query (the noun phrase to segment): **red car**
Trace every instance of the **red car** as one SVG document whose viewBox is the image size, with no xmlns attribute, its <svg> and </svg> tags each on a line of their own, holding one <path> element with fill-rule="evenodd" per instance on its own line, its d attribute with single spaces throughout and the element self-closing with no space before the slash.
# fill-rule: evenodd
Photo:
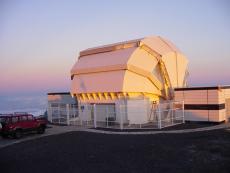
<svg viewBox="0 0 230 173">
<path fill-rule="evenodd" d="M 23 134 L 28 132 L 35 131 L 40 134 L 44 133 L 46 128 L 47 122 L 47 120 L 43 119 L 36 119 L 32 114 L 24 113 L 13 113 L 15 114 L 1 115 L 0 118 L 0 132 L 3 138 L 4 137 L 11 136 L 15 138 L 20 138 L 24 135 Z"/>
</svg>

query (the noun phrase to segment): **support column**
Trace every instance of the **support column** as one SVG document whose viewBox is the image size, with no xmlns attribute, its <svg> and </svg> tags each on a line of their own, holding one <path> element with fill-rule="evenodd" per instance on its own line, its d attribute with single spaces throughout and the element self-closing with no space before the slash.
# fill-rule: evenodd
<svg viewBox="0 0 230 173">
<path fill-rule="evenodd" d="M 121 107 L 120 102 L 118 106 L 118 110 L 120 117 L 120 129 L 123 130 L 123 114 L 121 110 Z"/>
<path fill-rule="evenodd" d="M 97 117 L 96 112 L 97 112 L 96 108 L 96 104 L 94 104 L 94 128 L 97 128 L 97 123 L 96 120 L 97 122 Z"/>
<path fill-rule="evenodd" d="M 171 102 L 170 105 L 170 109 L 171 115 L 170 113 L 171 117 L 172 124 L 174 124 L 174 120 L 173 122 L 174 118 L 174 109 L 173 108 L 174 102 Z"/>
<path fill-rule="evenodd" d="M 67 125 L 70 125 L 70 108 L 69 104 L 66 104 L 66 108 L 67 118 Z"/>
<path fill-rule="evenodd" d="M 51 103 L 48 103 L 48 108 L 47 112 L 48 116 L 48 120 L 52 123 L 53 123 L 52 119 L 53 121 L 53 116 Z"/>
<path fill-rule="evenodd" d="M 183 120 L 183 123 L 185 123 L 185 118 L 184 114 L 185 116 L 184 111 L 184 101 L 182 101 L 182 114 L 183 118 L 182 116 Z"/>
<path fill-rule="evenodd" d="M 58 103 L 58 119 L 59 121 L 58 121 L 60 125 L 60 118 L 61 118 L 60 115 L 60 103 Z"/>
<path fill-rule="evenodd" d="M 160 105 L 159 103 L 158 112 L 158 128 L 161 129 L 162 128 L 161 119 L 161 110 Z"/>
<path fill-rule="evenodd" d="M 108 114 L 109 110 L 108 112 L 108 105 L 104 105 L 106 106 L 106 127 L 108 127 L 108 122 L 109 124 L 108 120 L 109 122 L 108 117 L 109 117 Z"/>
</svg>

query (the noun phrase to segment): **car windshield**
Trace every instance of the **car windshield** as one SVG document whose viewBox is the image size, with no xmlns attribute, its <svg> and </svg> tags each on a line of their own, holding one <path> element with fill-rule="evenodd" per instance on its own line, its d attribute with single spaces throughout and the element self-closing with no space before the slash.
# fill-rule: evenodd
<svg viewBox="0 0 230 173">
<path fill-rule="evenodd" d="M 8 124 L 10 122 L 10 118 L 8 117 L 0 117 L 0 122 L 3 123 Z"/>
</svg>

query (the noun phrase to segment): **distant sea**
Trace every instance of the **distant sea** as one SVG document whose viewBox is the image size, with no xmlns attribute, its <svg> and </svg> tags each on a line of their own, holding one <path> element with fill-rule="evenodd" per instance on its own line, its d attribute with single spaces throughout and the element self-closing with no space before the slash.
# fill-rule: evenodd
<svg viewBox="0 0 230 173">
<path fill-rule="evenodd" d="M 47 99 L 46 95 L 28 95 L 26 96 L 0 96 L 0 114 L 8 113 L 21 112 L 27 112 L 32 114 L 35 116 L 43 115 L 47 108 Z"/>
</svg>

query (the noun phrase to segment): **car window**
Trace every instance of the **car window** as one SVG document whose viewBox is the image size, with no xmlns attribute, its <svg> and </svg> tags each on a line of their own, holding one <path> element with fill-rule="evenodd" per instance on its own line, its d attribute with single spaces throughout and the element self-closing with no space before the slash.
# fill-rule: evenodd
<svg viewBox="0 0 230 173">
<path fill-rule="evenodd" d="M 0 118 L 0 122 L 5 122 L 5 118 L 1 117 Z"/>
<path fill-rule="evenodd" d="M 28 115 L 28 120 L 31 120 L 29 121 L 33 120 L 33 119 L 32 115 Z"/>
<path fill-rule="evenodd" d="M 10 119 L 11 118 L 5 117 L 1 117 L 0 120 L 0 122 L 8 124 L 6 123 L 9 123 Z"/>
<path fill-rule="evenodd" d="M 27 116 L 21 116 L 21 121 L 26 121 L 27 120 Z"/>
<path fill-rule="evenodd" d="M 18 117 L 12 117 L 12 123 L 16 123 L 18 121 Z"/>
</svg>

